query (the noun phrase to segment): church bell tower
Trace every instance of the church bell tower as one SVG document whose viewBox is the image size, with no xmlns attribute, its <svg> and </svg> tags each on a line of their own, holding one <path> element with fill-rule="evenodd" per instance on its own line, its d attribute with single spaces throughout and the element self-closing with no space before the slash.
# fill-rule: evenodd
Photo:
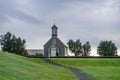
<svg viewBox="0 0 120 80">
<path fill-rule="evenodd" d="M 57 29 L 58 29 L 55 24 L 54 26 L 53 24 L 52 29 L 52 38 L 57 38 Z"/>
</svg>

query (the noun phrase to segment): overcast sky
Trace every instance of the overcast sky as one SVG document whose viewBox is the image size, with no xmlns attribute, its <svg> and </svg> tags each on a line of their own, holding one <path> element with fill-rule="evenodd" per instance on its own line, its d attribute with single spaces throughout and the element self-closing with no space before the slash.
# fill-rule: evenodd
<svg viewBox="0 0 120 80">
<path fill-rule="evenodd" d="M 26 39 L 27 43 L 26 42 L 26 47 L 30 49 L 43 49 L 43 45 L 50 39 L 51 35 L 51 28 L 54 23 L 54 19 L 55 19 L 55 23 L 58 28 L 58 37 L 65 43 L 67 43 L 69 39 L 80 39 L 82 43 L 84 43 L 89 40 L 92 47 L 92 48 L 96 48 L 101 40 L 112 40 L 120 50 L 120 0 L 0 0 L 0 35 L 4 34 L 9 31 L 10 32 L 25 39 Z"/>
</svg>

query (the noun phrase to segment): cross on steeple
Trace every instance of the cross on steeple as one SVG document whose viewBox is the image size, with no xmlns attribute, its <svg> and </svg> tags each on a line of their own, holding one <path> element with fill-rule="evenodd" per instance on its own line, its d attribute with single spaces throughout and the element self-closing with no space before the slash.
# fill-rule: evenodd
<svg viewBox="0 0 120 80">
<path fill-rule="evenodd" d="M 54 20 L 54 26 L 55 24 L 55 18 Z"/>
</svg>

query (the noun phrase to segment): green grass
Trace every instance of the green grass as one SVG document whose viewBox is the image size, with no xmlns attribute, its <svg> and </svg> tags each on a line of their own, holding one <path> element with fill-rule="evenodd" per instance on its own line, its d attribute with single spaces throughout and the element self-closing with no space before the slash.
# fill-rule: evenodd
<svg viewBox="0 0 120 80">
<path fill-rule="evenodd" d="M 67 69 L 63 68 L 50 65 L 39 59 L 29 58 L 24 57 L 13 54 L 0 52 L 0 80 L 77 80 L 77 78 Z"/>
<path fill-rule="evenodd" d="M 96 80 L 119 80 L 120 78 L 120 58 L 53 58 L 52 60 L 55 62 L 69 66 L 72 66 L 80 69 L 84 72 L 91 76 L 92 77 Z"/>
</svg>

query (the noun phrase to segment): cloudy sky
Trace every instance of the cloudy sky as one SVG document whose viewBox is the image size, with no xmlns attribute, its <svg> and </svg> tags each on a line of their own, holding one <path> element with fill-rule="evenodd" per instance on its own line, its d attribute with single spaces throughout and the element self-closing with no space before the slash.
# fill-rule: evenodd
<svg viewBox="0 0 120 80">
<path fill-rule="evenodd" d="M 70 39 L 80 39 L 83 44 L 84 42 L 89 41 L 93 49 L 94 50 L 98 45 L 101 40 L 111 40 L 115 43 L 119 50 L 120 48 L 120 0 L 0 0 L 0 35 L 4 34 L 9 31 L 10 32 L 27 40 L 26 46 L 27 44 L 26 48 L 31 49 L 43 49 L 43 45 L 48 41 L 51 36 L 51 28 L 54 23 L 54 19 L 57 27 L 59 28 L 58 31 L 59 38 L 65 43 Z"/>
</svg>

